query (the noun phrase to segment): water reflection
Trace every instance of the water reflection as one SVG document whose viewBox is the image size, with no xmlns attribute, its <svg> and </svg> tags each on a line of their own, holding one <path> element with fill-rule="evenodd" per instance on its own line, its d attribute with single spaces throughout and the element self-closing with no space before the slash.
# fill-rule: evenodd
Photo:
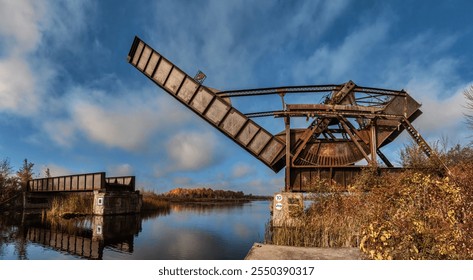
<svg viewBox="0 0 473 280">
<path fill-rule="evenodd" d="M 142 217 L 139 215 L 124 215 L 80 217 L 71 219 L 49 219 L 39 214 L 22 214 L 16 213 L 14 214 L 2 215 L 0 221 L 1 236 L 0 241 L 0 256 L 5 255 L 8 244 L 14 244 L 16 254 L 18 259 L 28 259 L 27 248 L 28 244 L 38 245 L 44 248 L 50 249 L 71 255 L 75 257 L 89 259 L 102 259 L 104 250 L 106 248 L 117 252 L 129 254 L 133 253 L 134 243 L 134 237 L 138 235 L 141 230 Z M 162 214 L 161 212 L 146 213 L 146 218 L 156 217 Z"/>
<path fill-rule="evenodd" d="M 0 259 L 132 259 L 137 260 L 154 259 L 243 259 L 254 242 L 262 242 L 264 235 L 264 226 L 269 214 L 267 201 L 233 204 L 174 204 L 168 209 L 163 211 L 145 212 L 138 215 L 120 215 L 85 217 L 69 219 L 49 219 L 40 214 L 8 213 L 0 214 Z"/>
</svg>

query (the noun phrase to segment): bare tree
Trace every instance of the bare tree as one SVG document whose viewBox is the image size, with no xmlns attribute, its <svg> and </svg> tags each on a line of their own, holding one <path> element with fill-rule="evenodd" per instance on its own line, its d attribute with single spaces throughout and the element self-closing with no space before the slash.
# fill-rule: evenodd
<svg viewBox="0 0 473 280">
<path fill-rule="evenodd" d="M 51 178 L 52 177 L 50 171 L 50 170 L 47 166 L 45 170 L 44 171 L 46 179 L 47 178 Z"/>
<path fill-rule="evenodd" d="M 464 90 L 463 94 L 464 94 L 466 101 L 465 108 L 470 112 L 466 114 L 465 113 L 467 123 L 472 130 L 473 128 L 473 85 L 470 85 L 470 87 Z"/>
<path fill-rule="evenodd" d="M 18 187 L 17 179 L 14 175 L 13 177 L 12 174 L 13 170 L 10 164 L 10 162 L 8 158 L 6 158 L 0 161 L 0 203 L 11 197 L 17 189 Z"/>
</svg>

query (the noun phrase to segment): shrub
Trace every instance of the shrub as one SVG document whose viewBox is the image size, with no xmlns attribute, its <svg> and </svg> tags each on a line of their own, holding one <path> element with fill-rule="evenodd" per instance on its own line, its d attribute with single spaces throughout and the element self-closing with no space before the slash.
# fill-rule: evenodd
<svg viewBox="0 0 473 280">
<path fill-rule="evenodd" d="M 370 217 L 362 231 L 362 237 L 360 248 L 368 257 L 376 259 L 451 259 L 472 258 L 465 251 L 465 234 L 463 224 L 464 211 L 463 207 L 464 201 L 460 188 L 447 178 L 437 178 L 426 174 L 406 172 L 395 181 L 384 189 L 385 194 L 377 193 L 370 194 L 371 198 L 382 204 L 376 217 Z"/>
</svg>

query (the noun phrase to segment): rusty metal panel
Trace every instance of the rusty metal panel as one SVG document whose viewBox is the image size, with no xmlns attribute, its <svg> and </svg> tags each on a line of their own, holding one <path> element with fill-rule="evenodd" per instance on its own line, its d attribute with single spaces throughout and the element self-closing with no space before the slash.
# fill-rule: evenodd
<svg viewBox="0 0 473 280">
<path fill-rule="evenodd" d="M 263 160 L 269 163 L 271 163 L 275 161 L 279 154 L 280 156 L 284 151 L 284 145 L 274 139 L 271 139 L 270 143 L 266 145 L 260 156 Z"/>
<path fill-rule="evenodd" d="M 76 251 L 78 255 L 83 255 L 84 239 L 84 237 L 78 236 L 76 242 Z"/>
<path fill-rule="evenodd" d="M 134 191 L 135 189 L 135 176 L 123 176 L 119 177 L 109 177 L 105 178 L 106 184 L 106 189 L 109 190 L 119 190 Z"/>
<path fill-rule="evenodd" d="M 204 111 L 209 105 L 211 101 L 214 97 L 214 94 L 209 90 L 203 87 L 202 87 L 196 92 L 195 96 L 191 102 L 190 106 L 199 112 L 199 113 L 203 113 Z"/>
<path fill-rule="evenodd" d="M 169 76 L 166 81 L 164 86 L 168 91 L 169 93 L 176 94 L 185 77 L 185 73 L 180 70 L 177 68 L 173 68 L 170 73 Z"/>
<path fill-rule="evenodd" d="M 83 244 L 82 249 L 83 247 L 82 255 L 85 257 L 91 257 L 92 253 L 92 240 L 89 238 L 84 238 L 82 244 Z"/>
<path fill-rule="evenodd" d="M 345 167 L 331 167 L 309 168 L 291 168 L 291 191 L 296 192 L 323 192 L 327 191 L 326 187 L 329 186 L 335 187 L 342 190 L 353 184 L 355 182 L 357 175 L 361 173 L 366 166 L 347 166 Z M 404 168 L 378 168 L 379 174 L 388 173 L 396 173 L 402 171 Z"/>
<path fill-rule="evenodd" d="M 79 187 L 79 180 L 78 176 L 71 176 L 71 182 L 70 189 L 64 189 L 67 190 L 77 190 Z"/>
<path fill-rule="evenodd" d="M 64 176 L 44 178 L 35 179 L 28 181 L 28 190 L 31 192 L 52 192 L 75 191 L 90 191 L 97 190 L 101 189 L 105 187 L 105 175 L 104 171 L 99 173 L 93 173 Z"/>
<path fill-rule="evenodd" d="M 171 70 L 173 65 L 166 59 L 165 58 L 161 58 L 160 62 L 157 68 L 153 77 L 153 80 L 158 83 L 162 85 L 163 85 L 167 78 Z"/>
<path fill-rule="evenodd" d="M 92 174 L 87 174 L 89 175 L 85 175 L 85 184 L 86 186 L 90 186 L 90 187 L 92 190 L 95 189 L 94 181 L 93 178 L 94 180 L 94 175 Z"/>
<path fill-rule="evenodd" d="M 137 37 L 136 36 L 128 55 L 128 62 L 139 70 L 159 86 L 201 117 L 245 149 L 276 172 L 283 168 L 279 161 L 282 152 L 285 146 L 284 141 L 277 138 L 242 114 L 223 98 L 218 96 L 215 92 L 206 87 L 201 85 Z"/>
<path fill-rule="evenodd" d="M 384 111 L 389 114 L 398 114 L 403 115 L 411 122 L 415 120 L 419 116 L 423 113 L 420 109 L 421 105 L 409 95 L 404 96 L 406 97 L 398 96 L 394 97 L 387 105 Z M 381 119 L 377 121 L 378 131 L 377 139 L 378 147 L 382 147 L 391 142 L 405 130 L 400 124 L 399 120 L 385 120 Z"/>
<path fill-rule="evenodd" d="M 72 235 L 69 235 L 68 241 L 69 241 L 68 247 L 69 251 L 69 252 L 73 253 L 77 253 L 75 252 L 76 240 L 76 236 Z"/>
<path fill-rule="evenodd" d="M 57 233 L 54 231 L 52 231 L 51 234 L 50 242 L 50 246 L 55 247 L 56 247 L 57 241 Z"/>
<path fill-rule="evenodd" d="M 138 61 L 138 59 L 139 59 L 144 46 L 144 43 L 143 42 L 139 42 L 136 49 L 136 54 L 138 55 L 135 55 L 132 61 L 133 65 L 136 65 Z"/>
<path fill-rule="evenodd" d="M 144 70 L 149 58 L 151 54 L 151 49 L 147 46 L 145 46 L 141 55 L 141 57 L 137 65 L 137 68 L 143 71 Z"/>
<path fill-rule="evenodd" d="M 244 144 L 245 146 L 248 145 L 255 136 L 259 130 L 259 127 L 252 121 L 247 121 L 245 125 L 237 137 L 237 140 Z"/>
<path fill-rule="evenodd" d="M 213 103 L 209 107 L 205 115 L 211 121 L 215 124 L 218 125 L 222 120 L 226 114 L 230 109 L 230 107 L 227 103 L 223 101 L 218 99 L 214 99 Z"/>
<path fill-rule="evenodd" d="M 146 67 L 145 72 L 148 76 L 152 76 L 153 73 L 158 63 L 161 56 L 155 52 L 153 52 L 150 58 Z"/>
<path fill-rule="evenodd" d="M 61 187 L 63 190 L 65 185 L 66 179 L 65 177 L 64 177 L 60 177 L 59 180 L 57 188 L 54 190 L 58 191 Z"/>
<path fill-rule="evenodd" d="M 255 154 L 259 154 L 265 146 L 271 139 L 271 135 L 268 133 L 262 130 L 259 130 L 259 131 L 255 137 L 254 137 L 249 146 L 250 150 L 252 150 Z"/>
<path fill-rule="evenodd" d="M 96 240 L 92 240 L 91 257 L 91 258 L 96 259 L 100 258 L 100 250 L 101 248 L 100 241 Z"/>
<path fill-rule="evenodd" d="M 189 77 L 187 75 L 182 86 L 177 96 L 183 101 L 181 102 L 187 103 L 190 101 L 196 92 L 199 86 L 199 84 Z"/>
<path fill-rule="evenodd" d="M 247 120 L 247 118 L 239 112 L 237 111 L 233 108 L 231 108 L 230 111 L 227 116 L 224 120 L 221 125 L 221 128 L 232 137 L 235 137 L 237 134 L 241 129 Z"/>
</svg>

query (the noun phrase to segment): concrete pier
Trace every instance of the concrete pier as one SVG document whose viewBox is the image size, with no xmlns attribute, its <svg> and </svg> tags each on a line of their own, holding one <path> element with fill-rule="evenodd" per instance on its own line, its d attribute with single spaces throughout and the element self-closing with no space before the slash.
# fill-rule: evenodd
<svg viewBox="0 0 473 280">
<path fill-rule="evenodd" d="M 300 247 L 284 246 L 255 243 L 245 258 L 245 260 L 358 260 L 362 259 L 359 248 L 327 248 L 305 247 Z"/>
<path fill-rule="evenodd" d="M 107 215 L 118 214 L 139 213 L 141 208 L 142 202 L 142 196 L 138 191 L 132 192 L 125 191 L 123 192 L 94 191 L 94 196 L 93 211 L 94 215 Z"/>
<path fill-rule="evenodd" d="M 300 222 L 299 217 L 304 210 L 304 204 L 303 197 L 302 193 L 282 192 L 274 194 L 273 202 L 271 207 L 272 227 L 290 227 L 297 226 Z"/>
</svg>

